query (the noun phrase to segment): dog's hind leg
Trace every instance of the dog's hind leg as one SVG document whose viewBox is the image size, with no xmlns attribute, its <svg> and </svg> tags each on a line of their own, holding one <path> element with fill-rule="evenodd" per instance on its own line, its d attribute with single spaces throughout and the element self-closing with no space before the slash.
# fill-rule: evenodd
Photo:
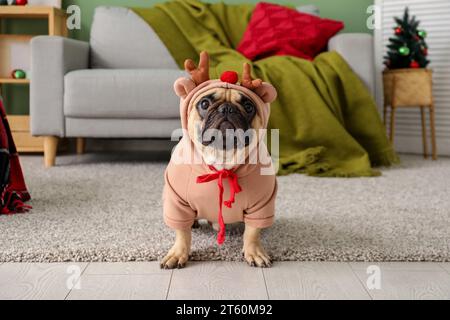
<svg viewBox="0 0 450 320">
<path fill-rule="evenodd" d="M 219 232 L 220 228 L 220 227 L 219 223 L 215 222 L 212 222 L 208 221 L 208 224 L 212 227 L 214 231 Z"/>
<path fill-rule="evenodd" d="M 199 220 L 195 220 L 192 226 L 192 229 L 196 229 L 200 228 L 200 224 Z"/>
</svg>

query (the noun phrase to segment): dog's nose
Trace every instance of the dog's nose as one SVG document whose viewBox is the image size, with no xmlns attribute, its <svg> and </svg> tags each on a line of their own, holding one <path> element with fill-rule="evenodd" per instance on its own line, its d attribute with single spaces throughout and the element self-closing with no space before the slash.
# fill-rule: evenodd
<svg viewBox="0 0 450 320">
<path fill-rule="evenodd" d="M 225 115 L 225 114 L 229 114 L 236 113 L 237 111 L 235 106 L 229 103 L 223 103 L 218 109 L 219 112 Z"/>
</svg>

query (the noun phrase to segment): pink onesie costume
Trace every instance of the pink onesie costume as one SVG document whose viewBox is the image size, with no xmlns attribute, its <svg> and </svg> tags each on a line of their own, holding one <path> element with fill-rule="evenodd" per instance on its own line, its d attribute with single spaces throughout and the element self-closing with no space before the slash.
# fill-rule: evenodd
<svg viewBox="0 0 450 320">
<path fill-rule="evenodd" d="M 273 225 L 277 188 L 276 179 L 274 173 L 268 175 L 261 172 L 262 168 L 271 167 L 271 163 L 263 165 L 259 162 L 252 164 L 247 163 L 235 166 L 232 170 L 216 170 L 213 166 L 209 166 L 204 162 L 193 164 L 188 161 L 174 161 L 174 154 L 181 155 L 187 151 L 191 154 L 198 151 L 186 130 L 185 134 L 175 149 L 165 173 L 165 185 L 163 195 L 164 217 L 165 222 L 169 227 L 180 230 L 189 230 L 196 219 L 205 219 L 211 222 L 218 222 L 221 227 L 218 236 L 219 245 L 224 241 L 224 224 L 239 222 L 244 222 L 252 227 L 265 228 Z M 195 108 L 192 103 L 199 95 L 213 88 L 231 88 L 240 90 L 252 99 L 257 106 L 257 111 L 266 128 L 269 115 L 270 105 L 263 101 L 273 101 L 276 95 L 275 90 L 271 91 L 272 96 L 268 100 L 264 93 L 259 94 L 241 86 L 216 80 L 210 80 L 197 86 L 193 85 L 181 95 L 175 83 L 175 89 L 181 97 L 180 108 L 182 127 L 186 129 L 190 111 Z M 268 154 L 266 146 L 259 148 L 259 152 L 263 151 Z M 272 88 L 269 84 L 263 84 Z"/>
</svg>

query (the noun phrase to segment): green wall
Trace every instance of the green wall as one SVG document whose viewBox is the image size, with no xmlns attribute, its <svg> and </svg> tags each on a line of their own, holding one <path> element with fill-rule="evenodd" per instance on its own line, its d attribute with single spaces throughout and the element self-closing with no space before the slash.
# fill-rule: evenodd
<svg viewBox="0 0 450 320">
<path fill-rule="evenodd" d="M 366 27 L 366 20 L 368 16 L 366 12 L 368 6 L 373 4 L 373 0 L 284 0 L 280 1 L 267 1 L 282 4 L 296 5 L 307 4 L 314 4 L 319 7 L 322 17 L 341 20 L 345 22 L 345 28 L 344 32 L 370 32 Z M 126 1 L 122 0 L 64 0 L 63 2 L 65 7 L 72 4 L 79 5 L 82 12 L 82 27 L 80 31 L 73 32 L 73 37 L 82 40 L 89 40 L 90 27 L 95 7 L 102 5 L 138 7 L 148 7 L 156 3 L 164 2 L 164 0 L 130 0 Z M 225 0 L 224 2 L 232 4 L 247 3 L 255 3 L 260 2 L 257 0 Z M 211 0 L 207 2 L 220 2 Z"/>
<path fill-rule="evenodd" d="M 340 20 L 345 23 L 345 28 L 343 32 L 365 32 L 370 33 L 371 31 L 366 28 L 366 22 L 368 15 L 366 12 L 368 6 L 373 4 L 373 0 L 283 0 L 281 1 L 267 1 L 281 4 L 294 5 L 313 4 L 319 7 L 322 17 Z M 90 28 L 95 7 L 102 5 L 137 7 L 147 7 L 157 3 L 163 2 L 166 0 L 67 0 L 63 0 L 63 7 L 66 8 L 70 5 L 74 4 L 80 6 L 81 10 L 81 30 L 77 30 L 70 33 L 71 37 L 82 40 L 89 40 Z M 27 86 L 6 86 L 3 93 L 8 113 L 15 114 L 28 114 L 28 106 L 29 94 Z M 34 22 L 27 20 L 18 20 L 9 22 L 6 29 L 9 33 L 19 33 L 34 34 L 45 33 L 47 29 L 46 23 L 42 22 Z M 257 0 L 225 0 L 224 2 L 232 4 L 247 3 L 255 3 L 260 2 Z M 220 2 L 216 0 L 210 0 L 207 2 Z"/>
</svg>

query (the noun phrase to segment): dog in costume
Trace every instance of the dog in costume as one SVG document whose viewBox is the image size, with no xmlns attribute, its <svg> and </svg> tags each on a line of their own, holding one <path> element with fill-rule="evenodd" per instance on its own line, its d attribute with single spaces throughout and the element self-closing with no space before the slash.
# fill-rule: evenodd
<svg viewBox="0 0 450 320">
<path fill-rule="evenodd" d="M 191 77 L 178 79 L 174 85 L 175 92 L 180 98 L 180 113 L 183 132 L 183 137 L 175 148 L 165 174 L 165 185 L 163 193 L 164 221 L 177 233 L 175 243 L 161 262 L 161 267 L 167 269 L 184 267 L 189 257 L 191 242 L 191 228 L 198 219 L 205 219 L 219 227 L 217 240 L 220 245 L 225 241 L 225 224 L 244 222 L 243 251 L 245 259 L 251 266 L 266 267 L 271 266 L 271 260 L 260 242 L 260 230 L 273 225 L 277 184 L 269 153 L 263 140 L 270 112 L 270 103 L 275 100 L 277 93 L 273 86 L 260 80 L 251 79 L 249 64 L 244 64 L 241 82 L 237 73 L 232 71 L 223 73 L 220 80 L 209 80 L 209 60 L 207 52 L 201 52 L 198 68 L 192 60 L 185 60 L 185 68 Z"/>
</svg>

